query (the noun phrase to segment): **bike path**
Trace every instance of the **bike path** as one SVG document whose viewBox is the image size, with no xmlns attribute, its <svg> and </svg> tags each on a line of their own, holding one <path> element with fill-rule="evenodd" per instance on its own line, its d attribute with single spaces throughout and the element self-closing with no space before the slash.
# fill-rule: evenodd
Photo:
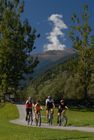
<svg viewBox="0 0 94 140">
<path fill-rule="evenodd" d="M 64 127 L 62 126 L 54 126 L 56 125 L 49 126 L 48 124 L 44 123 L 42 123 L 41 128 L 46 128 L 55 129 L 66 130 L 75 131 L 73 130 L 80 131 L 89 132 L 93 132 L 94 134 L 94 127 L 83 127 L 69 126 Z M 36 127 L 34 122 L 32 126 L 31 125 L 27 125 L 27 122 L 25 120 L 25 106 L 20 104 L 17 104 L 17 106 L 19 113 L 19 118 L 14 120 L 11 120 L 10 122 L 15 124 L 27 126 Z"/>
</svg>

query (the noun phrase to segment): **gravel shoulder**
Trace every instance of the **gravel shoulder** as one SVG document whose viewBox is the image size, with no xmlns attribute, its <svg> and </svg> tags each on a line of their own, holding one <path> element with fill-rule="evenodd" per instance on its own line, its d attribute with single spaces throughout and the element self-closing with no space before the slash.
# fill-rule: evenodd
<svg viewBox="0 0 94 140">
<path fill-rule="evenodd" d="M 73 130 L 88 132 L 94 132 L 94 127 L 82 127 L 68 126 L 64 127 L 56 126 L 54 125 L 50 126 L 47 124 L 42 123 L 41 128 L 45 128 L 56 129 L 66 130 L 75 131 Z M 25 105 L 17 104 L 17 106 L 19 113 L 19 118 L 15 120 L 11 120 L 10 122 L 15 124 L 22 125 L 26 126 L 31 127 L 36 127 L 34 123 L 33 124 L 32 126 L 31 125 L 27 125 L 27 122 L 25 120 Z"/>
</svg>

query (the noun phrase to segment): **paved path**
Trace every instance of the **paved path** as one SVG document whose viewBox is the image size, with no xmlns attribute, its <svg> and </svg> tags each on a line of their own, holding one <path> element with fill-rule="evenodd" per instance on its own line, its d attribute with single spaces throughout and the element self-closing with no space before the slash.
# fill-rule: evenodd
<svg viewBox="0 0 94 140">
<path fill-rule="evenodd" d="M 52 125 L 54 126 L 48 126 L 50 125 L 46 124 L 43 123 L 41 127 L 42 128 L 46 128 L 57 129 L 68 130 L 73 131 L 74 130 L 88 132 L 94 132 L 94 127 L 81 127 L 69 126 L 63 127 Z M 15 120 L 11 120 L 10 122 L 16 124 L 27 126 L 28 126 L 26 121 L 25 120 L 25 106 L 23 105 L 19 105 L 18 103 L 17 107 L 19 112 L 19 118 Z M 35 124 L 33 124 L 32 127 L 35 127 Z"/>
</svg>

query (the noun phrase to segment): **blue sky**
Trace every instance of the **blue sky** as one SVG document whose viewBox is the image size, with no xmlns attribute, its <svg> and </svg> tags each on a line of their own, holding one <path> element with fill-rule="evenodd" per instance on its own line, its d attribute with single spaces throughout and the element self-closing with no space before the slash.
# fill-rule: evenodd
<svg viewBox="0 0 94 140">
<path fill-rule="evenodd" d="M 68 39 L 67 32 L 68 31 L 70 24 L 70 19 L 73 13 L 75 12 L 79 14 L 80 14 L 82 9 L 82 5 L 85 3 L 87 3 L 89 7 L 89 12 L 91 17 L 93 17 L 94 13 L 94 0 L 24 0 L 25 2 L 25 7 L 23 15 L 22 15 L 24 19 L 27 18 L 32 26 L 33 27 L 37 30 L 37 33 L 40 33 L 41 37 L 36 40 L 36 51 L 38 52 L 50 50 L 54 50 L 60 49 L 58 50 L 63 50 L 64 47 L 71 47 L 70 44 L 69 37 Z M 90 19 L 91 25 L 94 23 L 94 19 L 92 18 Z"/>
</svg>

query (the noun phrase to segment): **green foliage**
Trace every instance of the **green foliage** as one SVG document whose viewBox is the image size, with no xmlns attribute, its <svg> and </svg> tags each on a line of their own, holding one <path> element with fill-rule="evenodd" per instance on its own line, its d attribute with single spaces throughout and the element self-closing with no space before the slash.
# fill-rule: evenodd
<svg viewBox="0 0 94 140">
<path fill-rule="evenodd" d="M 0 90 L 2 93 L 6 92 L 10 92 L 14 91 L 15 92 L 19 89 L 20 89 L 22 85 L 20 81 L 22 80 L 26 80 L 26 74 L 31 74 L 31 73 L 38 62 L 38 60 L 37 58 L 33 58 L 31 57 L 31 53 L 34 48 L 34 43 L 37 37 L 37 35 L 35 29 L 31 28 L 30 24 L 29 24 L 28 20 L 25 20 L 23 23 L 20 18 L 22 13 L 24 9 L 24 2 L 22 3 L 19 2 L 21 1 L 15 0 L 11 1 L 11 0 L 8 1 L 0 1 Z"/>
<path fill-rule="evenodd" d="M 72 58 L 67 60 L 67 61 L 62 64 L 56 66 L 49 70 L 32 81 L 27 87 L 24 92 L 27 95 L 25 96 L 30 95 L 35 99 L 36 99 L 40 98 L 43 102 L 47 96 L 50 95 L 53 97 L 56 102 L 59 101 L 62 97 L 63 95 L 65 99 L 71 99 L 80 100 L 84 98 L 84 85 L 81 83 L 83 82 L 82 75 L 78 75 L 80 74 L 76 71 L 76 68 L 78 64 L 78 56 L 76 56 Z M 94 75 L 92 74 L 90 82 L 88 88 L 88 95 L 91 100 L 94 96 L 94 91 L 93 93 L 94 87 Z"/>
<path fill-rule="evenodd" d="M 85 4 L 83 7 L 83 12 L 82 10 L 81 19 L 77 14 L 73 14 L 72 19 L 72 21 L 73 25 L 69 28 L 71 28 L 69 34 L 70 39 L 72 40 L 73 46 L 76 50 L 78 55 L 78 59 L 77 66 L 78 67 L 74 68 L 79 76 L 80 82 L 80 86 L 82 87 L 83 91 L 83 96 L 84 94 L 83 98 L 87 100 L 88 98 L 88 89 L 90 85 L 90 82 L 92 78 L 92 74 L 94 73 L 94 69 L 91 68 L 94 67 L 93 60 L 94 62 L 94 36 L 92 35 L 92 31 L 90 26 L 89 23 L 89 18 L 88 5 Z M 78 21 L 79 18 L 79 23 Z"/>
</svg>

